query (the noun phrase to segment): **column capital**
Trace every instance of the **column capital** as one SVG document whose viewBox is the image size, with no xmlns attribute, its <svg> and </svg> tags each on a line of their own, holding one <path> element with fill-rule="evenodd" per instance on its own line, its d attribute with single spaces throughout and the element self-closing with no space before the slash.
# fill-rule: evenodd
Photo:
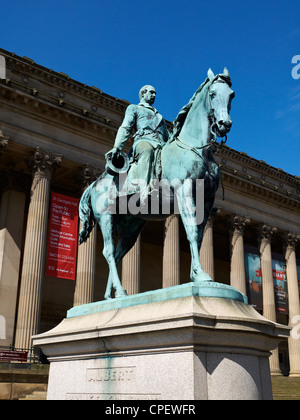
<svg viewBox="0 0 300 420">
<path fill-rule="evenodd" d="M 177 214 L 171 214 L 173 215 L 168 216 L 165 221 L 164 232 L 166 237 L 166 235 L 167 231 L 170 225 L 174 218 L 178 218 L 179 220 L 179 215 Z"/>
<path fill-rule="evenodd" d="M 236 231 L 240 233 L 241 234 L 243 234 L 243 232 L 246 226 L 250 223 L 250 219 L 244 216 L 243 216 L 236 214 L 232 216 L 230 222 L 231 220 L 231 225 L 234 231 Z"/>
<path fill-rule="evenodd" d="M 28 164 L 32 172 L 34 177 L 45 177 L 49 179 L 52 173 L 61 163 L 62 159 L 62 155 L 54 154 L 50 152 L 42 152 L 38 146 L 30 158 Z"/>
<path fill-rule="evenodd" d="M 96 168 L 90 165 L 91 164 L 86 164 L 86 165 L 80 168 L 79 173 L 77 176 L 77 180 L 80 185 L 80 186 L 83 191 L 93 182 L 100 176 L 102 171 L 98 168 Z"/>
<path fill-rule="evenodd" d="M 243 216 L 236 214 L 231 216 L 230 221 L 230 227 L 232 234 L 232 244 L 232 251 L 239 237 L 243 236 L 244 230 L 247 225 L 250 224 L 250 219 L 244 216 Z"/>
<path fill-rule="evenodd" d="M 268 241 L 270 244 L 271 240 L 271 239 L 274 233 L 277 233 L 277 227 L 266 224 L 262 224 L 258 229 L 258 235 L 260 240 Z"/>
<path fill-rule="evenodd" d="M 285 243 L 286 247 L 291 247 L 295 248 L 299 240 L 298 235 L 292 232 L 288 232 L 287 234 L 286 232 L 284 239 L 285 239 Z"/>
<path fill-rule="evenodd" d="M 297 244 L 299 240 L 298 235 L 292 232 L 287 232 L 284 236 L 285 254 L 286 261 L 288 261 L 290 256 L 292 252 L 295 252 L 295 249 Z"/>
<path fill-rule="evenodd" d="M 258 229 L 258 237 L 260 248 L 260 253 L 262 254 L 266 246 L 271 244 L 271 241 L 273 234 L 277 232 L 277 227 L 269 225 L 264 223 L 265 224 L 260 225 Z"/>
</svg>

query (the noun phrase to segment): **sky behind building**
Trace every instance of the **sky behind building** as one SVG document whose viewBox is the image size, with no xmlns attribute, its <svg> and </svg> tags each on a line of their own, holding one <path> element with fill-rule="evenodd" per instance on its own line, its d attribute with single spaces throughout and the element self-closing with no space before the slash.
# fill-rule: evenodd
<svg viewBox="0 0 300 420">
<path fill-rule="evenodd" d="M 221 73 L 226 65 L 230 73 L 236 96 L 232 104 L 231 116 L 234 124 L 228 137 L 228 146 L 290 173 L 300 176 L 299 162 L 300 156 L 300 70 L 297 66 L 300 61 L 300 0 L 225 0 L 204 1 L 200 0 L 153 0 L 149 2 L 133 0 L 85 0 L 12 0 L 1 5 L 0 47 L 21 56 L 29 57 L 42 66 L 68 74 L 71 78 L 91 86 L 96 86 L 106 93 L 133 103 L 138 103 L 138 91 L 143 84 L 152 84 L 157 90 L 156 106 L 166 119 L 172 121 L 182 106 L 186 104 L 195 91 L 205 79 L 209 66 L 216 73 Z"/>
</svg>

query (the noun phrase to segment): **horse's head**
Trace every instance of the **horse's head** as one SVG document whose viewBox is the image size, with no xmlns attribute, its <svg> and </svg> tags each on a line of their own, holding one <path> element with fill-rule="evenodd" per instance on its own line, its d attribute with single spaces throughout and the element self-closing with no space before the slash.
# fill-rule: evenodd
<svg viewBox="0 0 300 420">
<path fill-rule="evenodd" d="M 218 137 L 223 137 L 229 132 L 232 125 L 232 121 L 229 114 L 231 106 L 231 102 L 235 95 L 234 91 L 231 88 L 231 83 L 229 74 L 227 69 L 225 67 L 224 72 L 225 73 L 215 76 L 211 69 L 208 70 L 208 76 L 209 80 L 208 89 L 208 97 L 210 113 L 212 119 L 213 129 L 216 129 L 216 133 Z"/>
</svg>

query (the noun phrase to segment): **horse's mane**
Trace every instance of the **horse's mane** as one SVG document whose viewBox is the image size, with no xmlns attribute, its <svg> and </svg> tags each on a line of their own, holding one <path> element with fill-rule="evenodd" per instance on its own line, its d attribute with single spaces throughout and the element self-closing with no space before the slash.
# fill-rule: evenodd
<svg viewBox="0 0 300 420">
<path fill-rule="evenodd" d="M 173 122 L 173 130 L 169 140 L 169 142 L 171 142 L 179 135 L 182 128 L 187 117 L 189 111 L 194 103 L 197 96 L 203 89 L 210 80 L 208 77 L 200 86 L 196 91 L 190 100 L 179 112 L 177 116 Z M 213 80 L 212 79 L 211 84 L 213 83 L 219 78 L 223 79 L 230 87 L 231 85 L 230 75 L 220 74 L 216 76 L 215 76 Z"/>
</svg>

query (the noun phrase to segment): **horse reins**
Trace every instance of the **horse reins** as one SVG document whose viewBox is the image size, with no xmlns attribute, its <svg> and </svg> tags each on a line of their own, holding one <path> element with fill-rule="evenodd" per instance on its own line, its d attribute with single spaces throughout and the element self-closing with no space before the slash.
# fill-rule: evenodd
<svg viewBox="0 0 300 420">
<path fill-rule="evenodd" d="M 217 153 L 221 150 L 223 145 L 227 142 L 227 136 L 225 133 L 225 140 L 222 139 L 220 143 L 217 142 L 217 135 L 215 131 L 217 126 L 216 120 L 212 106 L 210 97 L 208 94 L 210 106 L 210 111 L 209 118 L 211 122 L 210 130 L 211 138 L 211 142 L 203 146 L 198 147 L 194 146 L 193 147 L 187 144 L 181 139 L 179 135 L 175 137 L 175 140 L 178 146 L 184 149 L 186 149 L 192 151 L 198 156 L 203 159 L 203 157 L 200 153 L 200 150 L 213 146 L 214 144 L 218 144 L 219 146 L 217 150 L 216 151 Z M 223 194 L 222 195 L 223 201 L 225 198 L 224 187 L 223 183 L 222 172 L 221 175 L 221 182 Z"/>
</svg>

